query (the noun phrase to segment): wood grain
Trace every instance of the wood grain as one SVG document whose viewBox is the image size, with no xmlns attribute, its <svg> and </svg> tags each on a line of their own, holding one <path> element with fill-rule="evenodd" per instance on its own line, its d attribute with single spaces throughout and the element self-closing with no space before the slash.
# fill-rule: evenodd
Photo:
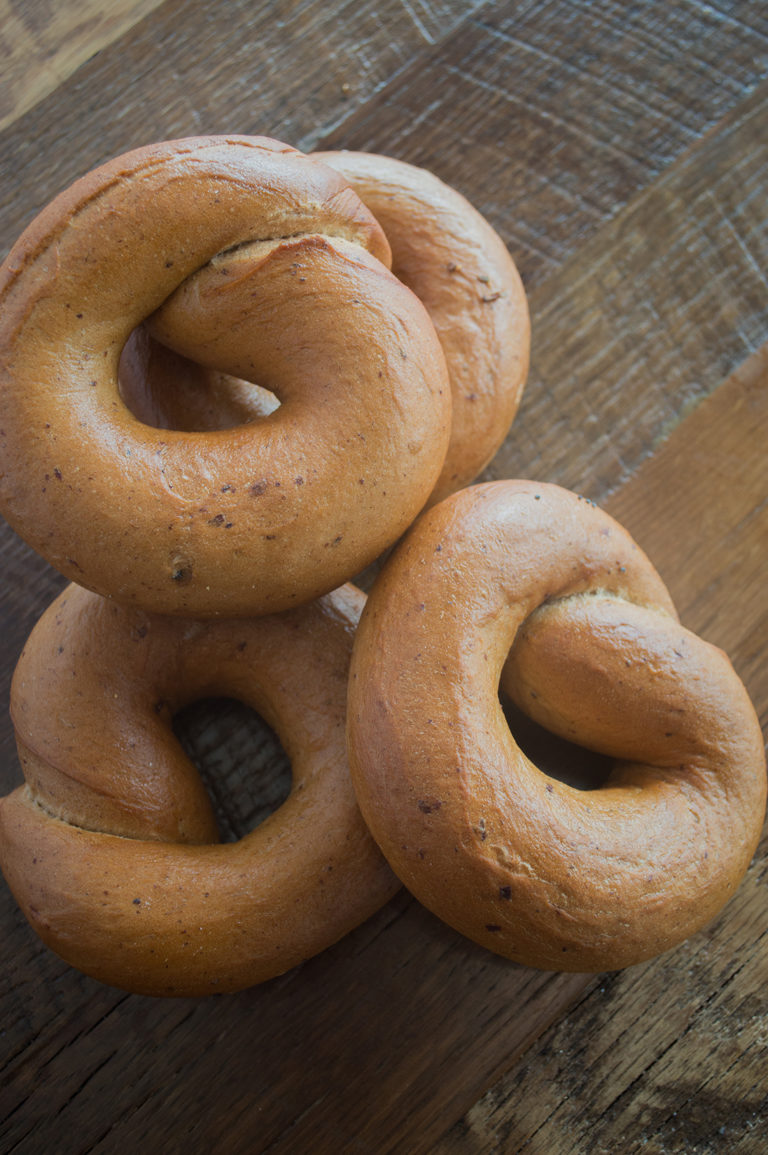
<svg viewBox="0 0 768 1155">
<path fill-rule="evenodd" d="M 534 340 L 531 372 L 518 421 L 486 474 L 490 478 L 525 474 L 554 481 L 600 500 L 633 472 L 685 415 L 768 337 L 767 283 L 768 237 L 763 191 L 768 174 L 768 142 L 763 128 L 768 112 L 768 86 L 762 86 L 647 189 L 641 192 L 565 265 L 531 293 Z"/>
<path fill-rule="evenodd" d="M 427 49 L 451 33 L 480 0 L 424 0 L 416 5 L 402 0 L 345 0 L 330 5 L 313 0 L 231 0 L 224 6 L 214 0 L 189 5 L 185 0 L 167 0 L 82 66 L 25 115 L 18 117 L 0 135 L 5 171 L 13 174 L 0 215 L 0 253 L 3 257 L 27 222 L 62 188 L 109 157 L 153 141 L 209 133 L 267 134 L 308 150 L 323 131 L 327 131 L 380 90 Z"/>
<path fill-rule="evenodd" d="M 768 947 L 753 917 L 765 886 L 765 839 L 760 854 L 763 867 L 754 869 L 721 920 L 665 960 L 606 977 L 526 1054 L 525 1060 L 511 1070 L 433 1150 L 440 1155 L 511 1155 L 514 1151 L 557 1155 L 614 1152 L 620 1136 L 622 1152 L 679 1152 L 688 1155 L 720 1155 L 725 1151 L 761 1152 L 768 1117 L 762 991 L 768 958 Z"/>
<path fill-rule="evenodd" d="M 762 362 L 747 359 L 768 337 L 765 186 L 766 13 L 747 1 L 621 4 L 615 0 L 522 0 L 517 4 L 427 0 L 246 2 L 189 4 L 167 0 L 131 24 L 1 132 L 0 253 L 52 194 L 105 157 L 152 139 L 214 131 L 271 132 L 303 147 L 367 147 L 428 165 L 470 196 L 508 240 L 531 290 L 535 362 L 520 417 L 492 472 L 556 479 L 611 504 L 651 553 L 679 600 L 685 621 L 727 647 L 766 720 L 765 378 Z M 764 984 L 764 844 L 751 878 L 713 928 L 663 959 L 618 976 L 550 976 L 512 966 L 462 940 L 403 894 L 336 947 L 272 983 L 225 999 L 164 1001 L 128 996 L 82 977 L 41 947 L 3 887 L 0 897 L 0 983 L 3 1017 L 0 1149 L 16 1154 L 139 1151 L 315 1153 L 527 1150 L 536 1154 L 639 1150 L 665 1152 L 755 1151 L 765 1092 L 760 980 Z M 232 705 L 193 713 L 184 723 L 229 838 L 257 820 L 262 799 L 248 750 L 262 724 Z M 20 779 L 5 705 L 10 672 L 27 632 L 62 581 L 3 526 L 0 532 L 0 789 Z M 266 794 L 284 790 L 288 774 L 279 748 L 262 756 Z M 65 60 L 76 25 L 62 26 L 47 48 Z"/>
<path fill-rule="evenodd" d="M 77 3 L 48 0 L 0 0 L 0 59 L 4 81 L 0 89 L 0 129 L 11 123 L 50 93 L 85 61 L 124 34 L 131 26 L 157 7 L 159 0 L 81 0 Z"/>
<path fill-rule="evenodd" d="M 229 999 L 159 1003 L 97 987 L 36 950 L 19 959 L 2 959 L 5 972 L 17 984 L 10 1027 L 16 1039 L 25 1026 L 22 1004 L 44 1030 L 30 1036 L 5 1068 L 8 1090 L 0 1102 L 6 1120 L 5 1141 L 64 1153 L 99 1149 L 105 1102 L 109 1102 L 109 1150 L 134 1150 L 150 1128 L 158 1150 L 172 1149 L 180 1134 L 193 1129 L 197 1151 L 397 1151 L 407 1135 L 409 1150 L 429 1150 L 430 1139 L 444 1130 L 444 1113 L 455 1111 L 455 1095 L 468 1106 L 487 1082 L 490 1057 L 503 1064 L 511 1047 L 522 1048 L 584 985 L 581 976 L 542 976 L 471 948 L 403 895 L 337 947 L 278 980 Z M 55 995 L 46 1021 L 36 1011 L 42 981 Z M 183 1079 L 168 1089 L 170 1074 L 183 1071 Z M 54 998 L 64 987 L 66 1008 Z M 23 975 L 35 975 L 32 990 Z"/>
<path fill-rule="evenodd" d="M 645 1 L 629 6 L 618 0 L 553 0 L 547 4 L 527 0 L 514 5 L 486 4 L 466 22 L 461 34 L 436 47 L 341 125 L 322 146 L 389 152 L 431 169 L 458 188 L 499 228 L 531 290 L 558 269 L 572 252 L 751 93 L 768 66 L 768 16 L 758 5 L 740 2 L 711 5 L 691 0 L 673 6 Z"/>
</svg>

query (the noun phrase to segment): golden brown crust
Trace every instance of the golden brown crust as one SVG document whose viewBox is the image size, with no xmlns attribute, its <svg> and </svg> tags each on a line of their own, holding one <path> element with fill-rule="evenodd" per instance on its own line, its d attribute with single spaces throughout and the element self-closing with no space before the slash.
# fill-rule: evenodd
<svg viewBox="0 0 768 1155">
<path fill-rule="evenodd" d="M 318 152 L 312 156 L 342 174 L 382 226 L 391 248 L 393 273 L 424 303 L 438 334 L 446 359 L 452 395 L 451 437 L 443 467 L 430 499 L 430 505 L 471 482 L 491 460 L 506 436 L 517 411 L 528 370 L 530 339 L 530 322 L 526 296 L 518 272 L 503 242 L 485 219 L 458 192 L 424 169 L 382 155 L 353 152 Z M 260 410 L 261 398 L 246 391 L 237 376 L 217 377 L 193 361 L 177 363 L 176 374 L 190 385 L 180 397 L 163 390 L 162 356 L 150 340 L 141 370 L 133 375 L 131 405 L 135 412 L 150 412 L 152 422 L 170 428 L 188 428 L 190 406 L 198 428 L 223 428 Z M 166 323 L 171 315 L 196 339 L 193 346 L 153 322 L 153 331 L 178 349 L 196 351 L 202 304 L 178 295 L 164 311 Z M 195 277 L 196 290 L 207 297 L 206 306 L 210 310 L 217 290 L 214 266 L 208 266 Z M 216 402 L 199 411 L 206 389 Z"/>
<path fill-rule="evenodd" d="M 442 350 L 423 306 L 381 263 L 390 253 L 380 227 L 338 173 L 276 142 L 258 138 L 198 138 L 139 149 L 94 171 L 54 201 L 26 231 L 0 272 L 0 504 L 7 519 L 30 544 L 71 579 L 124 603 L 178 615 L 238 615 L 288 608 L 333 588 L 367 564 L 403 532 L 422 507 L 441 468 L 449 434 L 450 399 Z M 119 357 L 133 330 L 216 255 L 214 298 L 237 311 L 228 341 L 192 333 L 194 358 L 216 357 L 278 393 L 283 404 L 267 417 L 234 429 L 195 433 L 152 428 L 136 420 L 121 399 L 117 384 Z M 190 334 L 179 334 L 171 306 L 155 320 L 189 347 Z M 247 323 L 242 314 L 245 296 L 254 307 Z"/>
<path fill-rule="evenodd" d="M 353 797 L 345 751 L 345 696 L 353 633 L 364 597 L 350 585 L 300 610 L 254 619 L 205 622 L 159 616 L 121 607 L 71 585 L 40 619 L 17 666 L 12 689 L 12 713 L 27 784 L 0 801 L 0 865 L 24 913 L 45 942 L 71 964 L 105 982 L 145 994 L 195 995 L 239 989 L 281 973 L 336 941 L 388 900 L 398 885 L 368 833 Z M 256 708 L 276 730 L 292 762 L 292 790 L 284 805 L 237 843 L 219 844 L 206 792 L 171 730 L 171 715 L 189 701 L 212 695 L 232 696 Z"/>
<path fill-rule="evenodd" d="M 679 626 L 668 593 L 648 561 L 622 528 L 590 503 L 551 485 L 501 481 L 462 492 L 426 513 L 393 555 L 369 598 L 357 636 L 351 674 L 347 738 L 353 779 L 364 817 L 396 873 L 422 902 L 468 937 L 519 962 L 555 970 L 595 971 L 625 966 L 668 949 L 704 925 L 733 893 L 757 844 L 765 807 L 765 763 L 760 728 L 745 691 L 724 654 Z M 605 787 L 585 793 L 545 776 L 521 753 L 507 727 L 498 697 L 501 672 L 505 688 L 528 713 L 580 744 L 592 746 L 620 760 Z"/>
<path fill-rule="evenodd" d="M 378 154 L 341 151 L 312 154 L 341 173 L 380 223 L 391 247 L 393 272 L 424 302 L 446 354 L 453 404 L 451 438 L 443 468 L 430 500 L 433 504 L 470 483 L 491 460 L 502 443 L 517 412 L 529 365 L 530 321 L 526 296 L 518 272 L 506 247 L 492 227 L 462 195 L 422 168 Z"/>
</svg>

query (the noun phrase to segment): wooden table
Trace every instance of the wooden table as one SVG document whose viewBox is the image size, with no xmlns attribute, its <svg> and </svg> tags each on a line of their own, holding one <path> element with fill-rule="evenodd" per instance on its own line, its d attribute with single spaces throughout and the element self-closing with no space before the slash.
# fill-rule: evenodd
<svg viewBox="0 0 768 1155">
<path fill-rule="evenodd" d="M 494 223 L 516 258 L 531 298 L 534 363 L 518 420 L 487 476 L 555 480 L 603 504 L 630 528 L 668 582 L 685 624 L 727 649 L 765 724 L 768 717 L 766 562 L 768 555 L 768 337 L 766 164 L 768 10 L 747 0 L 619 3 L 615 0 L 524 0 L 515 4 L 451 0 L 361 0 L 357 3 L 142 0 L 4 0 L 0 36 L 2 94 L 0 249 L 2 256 L 34 213 L 71 180 L 111 155 L 153 140 L 211 132 L 267 133 L 300 146 L 376 150 L 426 166 L 463 191 Z M 768 1149 L 765 989 L 768 976 L 765 838 L 744 884 L 716 922 L 681 947 L 648 964 L 600 976 L 546 974 L 514 966 L 463 940 L 403 893 L 340 944 L 283 977 L 236 996 L 158 1001 L 125 994 L 79 975 L 41 946 L 2 887 L 2 1065 L 0 1147 L 4 1152 L 377 1153 L 758 1152 Z M 4 793 L 21 781 L 6 707 L 9 676 L 27 633 L 62 581 L 4 526 L 2 534 L 0 768 Z M 238 794 L 237 740 L 259 724 L 237 714 L 223 753 L 205 739 L 222 735 L 222 722 L 206 712 L 188 721 L 190 739 L 209 778 L 220 768 L 233 794 L 219 809 L 235 831 L 254 816 Z"/>
</svg>

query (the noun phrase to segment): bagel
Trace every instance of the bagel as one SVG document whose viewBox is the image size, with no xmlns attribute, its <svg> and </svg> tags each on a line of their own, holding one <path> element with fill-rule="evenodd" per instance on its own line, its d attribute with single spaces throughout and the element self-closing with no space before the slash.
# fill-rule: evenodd
<svg viewBox="0 0 768 1155">
<path fill-rule="evenodd" d="M 679 625 L 669 594 L 647 558 L 619 525 L 591 503 L 552 485 L 507 480 L 478 486 L 449 498 L 423 516 L 388 561 L 369 598 L 355 641 L 348 708 L 348 746 L 353 783 L 366 822 L 395 872 L 425 906 L 473 941 L 520 963 L 545 969 L 590 972 L 621 968 L 664 952 L 705 925 L 731 896 L 749 863 L 760 834 L 767 795 L 761 731 L 745 689 L 722 652 Z M 589 746 L 616 761 L 604 786 L 583 791 L 545 775 L 521 752 L 508 728 L 499 697 L 500 682 L 521 709 L 571 742 Z"/>
<path fill-rule="evenodd" d="M 35 626 L 12 678 L 11 710 L 26 783 L 0 801 L 0 866 L 23 912 L 43 941 L 69 963 L 102 982 L 143 994 L 188 996 L 238 990 L 278 975 L 329 946 L 383 905 L 399 886 L 364 826 L 352 792 L 345 750 L 346 686 L 352 639 L 364 595 L 350 585 L 295 611 L 246 620 L 188 621 L 119 606 L 75 585 L 67 587 Z M 219 843 L 208 795 L 171 729 L 172 716 L 187 703 L 209 696 L 233 697 L 256 709 L 276 731 L 292 764 L 292 790 L 283 805 L 236 843 Z"/>
<path fill-rule="evenodd" d="M 319 152 L 311 156 L 339 172 L 381 224 L 391 249 L 393 273 L 417 295 L 427 309 L 445 354 L 452 396 L 451 435 L 444 464 L 429 500 L 431 505 L 470 483 L 491 460 L 502 443 L 517 412 L 529 365 L 530 321 L 525 290 L 507 248 L 487 221 L 456 191 L 422 168 L 381 155 L 352 152 Z M 192 296 L 177 294 L 151 322 L 122 363 L 121 391 L 132 411 L 152 424 L 173 429 L 225 428 L 260 414 L 273 402 L 243 380 L 209 370 L 193 361 L 194 350 L 181 334 L 197 336 L 215 299 L 217 290 L 215 264 L 198 272 Z M 178 384 L 168 389 L 168 376 L 173 376 Z"/>
<path fill-rule="evenodd" d="M 450 395 L 442 350 L 426 311 L 413 293 L 388 271 L 389 247 L 378 224 L 336 171 L 266 138 L 214 137 L 161 143 L 121 156 L 83 178 L 52 202 L 25 232 L 0 270 L 0 510 L 21 536 L 68 578 L 119 602 L 181 616 L 249 615 L 292 608 L 336 587 L 374 559 L 404 531 L 424 505 L 440 473 L 450 432 Z M 165 339 L 201 365 L 254 382 L 274 393 L 282 404 L 265 417 L 234 428 L 196 432 L 152 428 L 133 415 L 119 392 L 120 356 L 135 329 L 151 315 Z M 190 330 L 177 323 L 180 311 L 164 304 L 179 291 L 195 319 Z M 200 285 L 193 274 L 208 265 Z"/>
<path fill-rule="evenodd" d="M 425 304 L 445 353 L 452 395 L 451 435 L 443 468 L 430 499 L 431 505 L 469 484 L 488 465 L 506 437 L 518 409 L 529 366 L 530 322 L 526 293 L 508 249 L 490 224 L 460 193 L 423 168 L 385 156 L 349 151 L 311 154 L 343 175 L 383 228 L 392 251 L 392 270 Z"/>
</svg>

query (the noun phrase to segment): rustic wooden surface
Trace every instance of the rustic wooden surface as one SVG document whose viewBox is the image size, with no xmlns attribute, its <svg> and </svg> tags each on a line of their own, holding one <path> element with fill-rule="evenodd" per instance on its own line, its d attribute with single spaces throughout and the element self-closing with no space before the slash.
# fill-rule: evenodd
<svg viewBox="0 0 768 1155">
<path fill-rule="evenodd" d="M 534 326 L 533 365 L 519 419 L 487 474 L 556 480 L 606 505 L 634 533 L 669 583 L 684 622 L 728 651 L 768 726 L 766 561 L 768 557 L 768 231 L 767 226 L 768 12 L 747 0 L 621 3 L 617 0 L 525 0 L 514 4 L 426 0 L 244 2 L 5 0 L 0 4 L 0 257 L 49 198 L 89 167 L 131 146 L 201 132 L 266 132 L 300 146 L 373 149 L 428 166 L 468 195 L 507 240 L 529 288 Z M 551 975 L 515 967 L 458 938 L 404 893 L 337 946 L 272 983 L 226 998 L 164 1001 L 125 995 L 71 971 L 37 941 L 2 885 L 0 1149 L 5 1153 L 165 1152 L 382 1153 L 757 1153 L 768 1149 L 766 837 L 744 884 L 714 925 L 658 960 L 609 976 Z M 179 722 L 215 797 L 225 835 L 235 837 L 288 789 L 286 761 L 259 721 L 240 707 L 203 704 Z M 3 525 L 0 535 L 0 791 L 21 781 L 6 709 L 9 678 L 27 632 L 62 581 Z"/>
</svg>

